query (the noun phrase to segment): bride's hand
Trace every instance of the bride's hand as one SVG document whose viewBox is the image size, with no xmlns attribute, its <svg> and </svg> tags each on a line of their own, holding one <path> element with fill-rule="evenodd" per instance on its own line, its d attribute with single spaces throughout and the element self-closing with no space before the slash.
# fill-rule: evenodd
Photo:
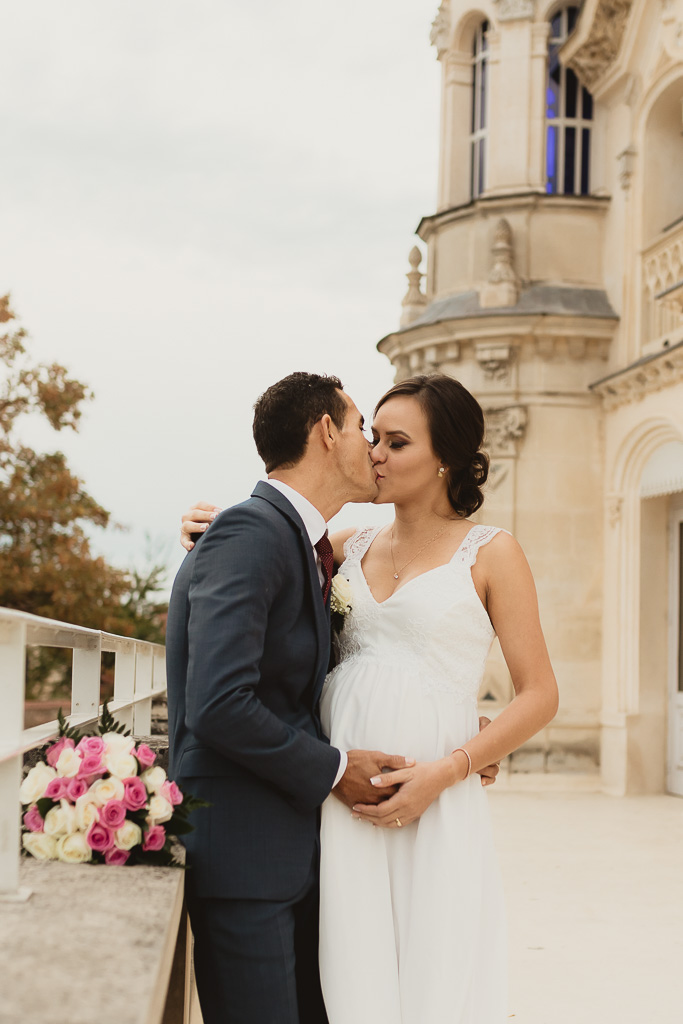
<svg viewBox="0 0 683 1024">
<path fill-rule="evenodd" d="M 181 545 L 188 551 L 192 550 L 195 544 L 192 538 L 192 534 L 200 534 L 204 532 L 222 509 L 206 502 L 197 502 L 193 507 L 183 514 L 180 538 Z"/>
<path fill-rule="evenodd" d="M 459 760 L 448 757 L 432 762 L 417 762 L 413 767 L 385 773 L 370 780 L 377 789 L 399 785 L 400 789 L 394 796 L 376 805 L 366 805 L 356 804 L 353 808 L 353 817 L 385 828 L 400 828 L 418 819 L 443 790 L 464 778 L 467 762 L 462 767 Z"/>
</svg>

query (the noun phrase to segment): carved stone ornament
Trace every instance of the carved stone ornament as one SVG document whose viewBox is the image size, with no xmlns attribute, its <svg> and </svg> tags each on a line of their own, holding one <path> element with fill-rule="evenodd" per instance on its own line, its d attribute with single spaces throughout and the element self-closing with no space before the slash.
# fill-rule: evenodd
<svg viewBox="0 0 683 1024">
<path fill-rule="evenodd" d="M 407 326 L 419 317 L 424 310 L 427 300 L 426 296 L 421 290 L 420 284 L 424 274 L 418 269 L 422 259 L 421 250 L 415 245 L 408 256 L 411 269 L 406 276 L 408 280 L 408 289 L 402 301 L 403 310 L 400 320 L 400 327 Z"/>
<path fill-rule="evenodd" d="M 505 218 L 501 218 L 496 225 L 491 252 L 492 256 L 492 267 L 487 284 L 480 290 L 480 304 L 482 308 L 493 308 L 515 306 L 518 300 L 520 287 L 520 280 L 514 269 L 513 260 L 514 251 L 512 230 L 509 223 Z"/>
<path fill-rule="evenodd" d="M 502 22 L 516 20 L 529 19 L 534 17 L 534 0 L 493 0 L 496 3 L 498 20 Z"/>
<path fill-rule="evenodd" d="M 619 494 L 608 494 L 606 497 L 606 509 L 608 521 L 610 526 L 614 527 L 620 521 L 623 505 L 623 496 Z"/>
<path fill-rule="evenodd" d="M 475 346 L 476 358 L 483 370 L 485 380 L 505 385 L 509 384 L 510 374 L 510 365 L 514 351 L 509 344 L 496 342 L 477 342 Z"/>
<path fill-rule="evenodd" d="M 450 7 L 450 0 L 443 0 L 438 10 L 430 31 L 430 43 L 437 48 L 437 57 L 439 61 L 447 50 L 449 45 L 451 24 Z"/>
<path fill-rule="evenodd" d="M 587 39 L 567 64 L 577 75 L 583 84 L 590 89 L 607 71 L 618 56 L 633 0 L 598 0 Z"/>
<path fill-rule="evenodd" d="M 527 409 L 523 406 L 516 405 L 502 408 L 493 408 L 485 409 L 486 435 L 485 443 L 491 457 L 515 457 L 517 453 L 518 442 L 524 437 L 528 419 Z"/>
<path fill-rule="evenodd" d="M 635 165 L 635 160 L 637 153 L 635 147 L 631 144 L 617 156 L 619 168 L 619 178 L 622 189 L 628 191 L 630 187 Z"/>
</svg>

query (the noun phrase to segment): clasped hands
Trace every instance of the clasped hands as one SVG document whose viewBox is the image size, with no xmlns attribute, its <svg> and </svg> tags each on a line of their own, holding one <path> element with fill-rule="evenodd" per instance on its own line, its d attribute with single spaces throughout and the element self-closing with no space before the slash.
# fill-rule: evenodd
<svg viewBox="0 0 683 1024">
<path fill-rule="evenodd" d="M 345 773 L 333 792 L 344 803 L 352 809 L 354 818 L 387 828 L 403 827 L 418 819 L 443 790 L 463 779 L 467 770 L 467 759 L 462 753 L 458 758 L 450 756 L 431 762 L 420 762 L 398 755 L 387 755 L 379 751 L 351 750 L 348 754 L 348 765 Z M 478 771 L 483 786 L 494 784 L 500 766 L 493 764 Z M 483 716 L 479 721 L 481 732 L 491 721 Z"/>
</svg>

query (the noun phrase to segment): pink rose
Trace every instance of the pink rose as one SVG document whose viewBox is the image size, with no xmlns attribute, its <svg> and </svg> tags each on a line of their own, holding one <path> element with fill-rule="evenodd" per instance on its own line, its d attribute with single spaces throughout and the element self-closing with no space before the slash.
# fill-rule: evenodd
<svg viewBox="0 0 683 1024">
<path fill-rule="evenodd" d="M 36 805 L 32 805 L 24 815 L 23 819 L 24 825 L 30 832 L 43 832 L 44 821 L 40 814 Z"/>
<path fill-rule="evenodd" d="M 106 768 L 102 763 L 101 754 L 84 754 L 81 763 L 81 767 L 78 773 L 78 778 L 92 781 L 94 777 L 102 775 L 106 772 Z"/>
<path fill-rule="evenodd" d="M 86 834 L 86 839 L 90 847 L 97 852 L 105 852 L 111 849 L 114 845 L 114 832 L 103 824 L 96 822 L 91 825 Z"/>
<path fill-rule="evenodd" d="M 159 793 L 174 806 L 180 805 L 183 801 L 183 795 L 176 783 L 168 779 L 162 786 Z"/>
<path fill-rule="evenodd" d="M 122 800 L 110 799 L 102 808 L 100 812 L 100 821 L 108 827 L 114 830 L 119 829 L 126 819 L 126 808 Z"/>
<path fill-rule="evenodd" d="M 49 782 L 43 796 L 51 799 L 57 801 L 67 796 L 70 779 L 60 777 L 56 777 Z"/>
<path fill-rule="evenodd" d="M 152 749 L 146 744 L 142 743 L 133 752 L 142 768 L 147 768 L 153 765 L 156 759 L 156 755 Z"/>
<path fill-rule="evenodd" d="M 105 744 L 103 739 L 98 736 L 86 736 L 81 739 L 76 747 L 81 753 L 84 758 L 88 755 L 99 755 L 101 759 L 105 749 Z"/>
<path fill-rule="evenodd" d="M 64 781 L 68 783 L 66 790 L 66 795 L 68 799 L 74 803 L 89 790 L 88 783 L 84 778 L 76 777 Z"/>
<path fill-rule="evenodd" d="M 165 829 L 160 825 L 155 825 L 148 829 L 144 834 L 144 839 L 142 847 L 143 851 L 158 851 L 164 848 L 166 837 Z"/>
<path fill-rule="evenodd" d="M 139 777 L 132 776 L 123 780 L 124 792 L 122 803 L 127 810 L 135 811 L 143 809 L 146 805 L 147 799 L 147 793 L 145 785 Z"/>
<path fill-rule="evenodd" d="M 105 852 L 105 863 L 109 865 L 115 865 L 117 866 L 125 864 L 129 858 L 131 852 L 113 847 Z"/>
<path fill-rule="evenodd" d="M 63 737 L 54 744 L 49 747 L 46 752 L 46 758 L 47 762 L 51 767 L 55 767 L 58 759 L 63 749 L 68 748 L 74 749 L 75 745 L 73 740 Z"/>
</svg>

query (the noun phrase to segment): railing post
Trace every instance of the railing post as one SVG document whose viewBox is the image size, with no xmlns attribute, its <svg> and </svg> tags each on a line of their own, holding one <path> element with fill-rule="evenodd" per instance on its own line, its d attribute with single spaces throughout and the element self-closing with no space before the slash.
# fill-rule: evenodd
<svg viewBox="0 0 683 1024">
<path fill-rule="evenodd" d="M 88 639 L 88 646 L 74 648 L 73 653 L 72 678 L 72 702 L 71 711 L 73 724 L 98 717 L 99 707 L 101 668 L 101 638 L 98 634 Z"/>
<path fill-rule="evenodd" d="M 134 719 L 133 706 L 123 707 L 120 706 L 132 701 L 135 694 L 136 668 L 136 652 L 134 643 L 131 639 L 124 649 L 116 650 L 115 657 L 114 698 L 111 709 L 117 720 L 132 730 Z"/>
<path fill-rule="evenodd" d="M 152 648 L 142 644 L 138 644 L 136 652 L 136 661 L 135 684 L 136 696 L 152 691 L 153 664 Z M 149 736 L 151 732 L 151 707 L 152 701 L 150 696 L 149 700 L 145 700 L 135 704 L 134 709 L 134 722 L 133 733 L 137 736 Z"/>
<path fill-rule="evenodd" d="M 0 684 L 2 688 L 2 704 L 0 708 L 0 752 L 17 749 L 20 745 L 24 722 L 26 635 L 26 625 L 24 621 L 0 622 Z M 25 900 L 30 894 L 30 890 L 19 888 L 21 820 L 18 794 L 22 776 L 22 754 L 0 760 L 0 900 Z"/>
</svg>

